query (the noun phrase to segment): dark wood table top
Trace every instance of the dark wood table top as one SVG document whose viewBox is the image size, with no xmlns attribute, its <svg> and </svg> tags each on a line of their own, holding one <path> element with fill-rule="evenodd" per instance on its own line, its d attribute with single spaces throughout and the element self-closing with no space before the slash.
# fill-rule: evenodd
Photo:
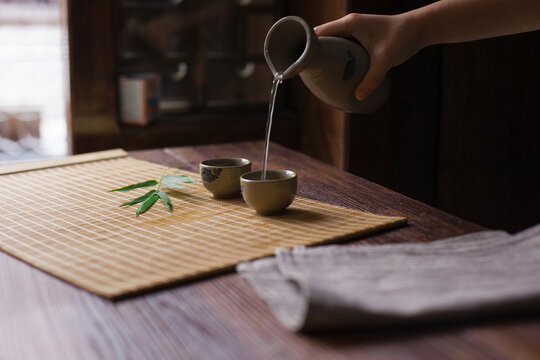
<svg viewBox="0 0 540 360">
<path fill-rule="evenodd" d="M 117 302 L 111 302 L 61 281 L 0 252 L 0 359 L 292 359 L 500 359 L 540 358 L 540 314 L 525 314 L 459 322 L 382 329 L 310 334 L 293 333 L 282 327 L 272 315 L 267 306 L 236 273 L 228 273 Z M 299 195 L 327 202 L 380 214 L 407 216 L 408 226 L 358 239 L 354 243 L 367 246 L 376 243 L 429 241 L 483 229 L 478 226 L 276 144 L 271 144 L 269 167 L 295 170 L 299 177 Z M 263 142 L 242 143 L 173 148 L 130 152 L 133 157 L 196 171 L 202 159 L 225 156 L 246 157 L 252 160 L 254 169 L 261 169 Z"/>
</svg>

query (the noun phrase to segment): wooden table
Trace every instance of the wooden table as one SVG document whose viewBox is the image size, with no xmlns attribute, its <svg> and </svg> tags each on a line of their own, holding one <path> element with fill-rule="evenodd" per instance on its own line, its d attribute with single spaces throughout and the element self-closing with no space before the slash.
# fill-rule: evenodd
<svg viewBox="0 0 540 360">
<path fill-rule="evenodd" d="M 455 359 L 540 358 L 540 315 L 536 314 L 510 316 L 466 322 L 372 330 L 360 330 L 337 333 L 297 334 L 284 329 L 271 314 L 268 307 L 236 273 L 230 273 L 117 302 L 108 301 L 56 279 L 5 254 L 0 252 L 0 359 L 291 359 Z M 429 241 L 483 229 L 478 226 L 401 195 L 276 144 L 271 144 L 270 167 L 292 169 L 299 174 L 299 195 L 323 201 L 386 215 L 408 216 L 408 226 L 359 239 L 357 243 L 365 246 L 377 243 Z M 252 159 L 254 169 L 261 168 L 262 142 L 241 143 L 130 152 L 133 157 L 196 171 L 200 160 L 222 156 L 240 156 Z"/>
</svg>

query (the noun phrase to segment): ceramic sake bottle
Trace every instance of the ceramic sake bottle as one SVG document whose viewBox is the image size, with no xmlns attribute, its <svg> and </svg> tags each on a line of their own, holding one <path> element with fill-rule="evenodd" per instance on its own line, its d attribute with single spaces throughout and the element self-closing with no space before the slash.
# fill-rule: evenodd
<svg viewBox="0 0 540 360">
<path fill-rule="evenodd" d="M 369 64 L 369 56 L 365 49 L 356 42 L 338 37 L 317 37 L 311 27 L 302 18 L 295 16 L 289 16 L 281 19 L 272 26 L 266 37 L 264 45 L 264 55 L 269 66 L 274 75 L 281 74 L 283 80 L 299 75 L 307 87 L 322 101 L 332 106 L 350 113 L 370 113 L 381 107 L 388 97 L 390 88 L 389 79 L 385 78 L 379 87 L 363 101 L 358 101 L 354 95 L 355 89 L 367 72 Z"/>
</svg>

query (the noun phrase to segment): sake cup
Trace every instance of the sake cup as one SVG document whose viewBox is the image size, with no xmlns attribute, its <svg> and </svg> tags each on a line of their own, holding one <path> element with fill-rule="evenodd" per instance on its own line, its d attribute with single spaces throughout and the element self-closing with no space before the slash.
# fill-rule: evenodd
<svg viewBox="0 0 540 360">
<path fill-rule="evenodd" d="M 266 170 L 266 179 L 262 181 L 262 171 L 255 171 L 244 174 L 240 177 L 243 198 L 247 205 L 261 215 L 271 215 L 283 212 L 293 201 L 295 197 L 297 189 L 297 175 L 293 171 L 285 170 Z"/>
<path fill-rule="evenodd" d="M 251 164 L 250 160 L 243 158 L 217 158 L 205 160 L 200 163 L 200 173 L 203 184 L 208 191 L 212 193 L 215 198 L 231 198 L 239 196 L 241 192 L 240 179 L 241 175 L 250 171 L 251 169 Z"/>
</svg>

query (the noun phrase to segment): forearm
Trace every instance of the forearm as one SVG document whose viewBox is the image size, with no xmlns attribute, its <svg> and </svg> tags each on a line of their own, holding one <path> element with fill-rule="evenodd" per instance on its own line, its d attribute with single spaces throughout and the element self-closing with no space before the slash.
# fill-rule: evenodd
<svg viewBox="0 0 540 360">
<path fill-rule="evenodd" d="M 536 30 L 540 29 L 540 0 L 442 0 L 418 9 L 402 14 L 405 20 L 410 22 L 417 29 L 419 40 L 421 41 L 420 48 L 436 44 L 462 42 L 518 33 Z"/>
</svg>

